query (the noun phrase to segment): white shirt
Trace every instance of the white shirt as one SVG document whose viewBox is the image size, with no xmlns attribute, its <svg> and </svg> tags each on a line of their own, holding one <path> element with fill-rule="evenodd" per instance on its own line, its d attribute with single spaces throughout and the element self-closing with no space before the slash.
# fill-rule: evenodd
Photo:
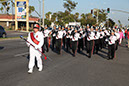
<svg viewBox="0 0 129 86">
<path fill-rule="evenodd" d="M 39 32 L 34 33 L 33 31 L 34 35 L 34 37 L 38 42 L 39 40 L 39 44 L 38 45 L 33 42 L 30 35 L 31 31 L 28 35 L 27 41 L 29 42 L 36 47 L 40 48 L 39 49 L 43 46 L 44 42 L 44 38 L 43 33 L 38 31 Z M 31 46 L 29 45 L 31 44 L 27 43 L 28 46 Z"/>
<path fill-rule="evenodd" d="M 47 29 L 45 30 L 44 31 L 44 38 L 48 37 L 48 36 L 50 32 L 51 31 Z"/>
<path fill-rule="evenodd" d="M 78 41 L 78 40 L 80 36 L 80 34 L 79 33 L 75 33 L 74 36 L 71 36 L 72 41 Z"/>
<path fill-rule="evenodd" d="M 97 30 L 96 34 L 97 33 L 94 37 L 95 37 L 95 41 L 96 40 L 100 38 L 100 34 Z"/>
<path fill-rule="evenodd" d="M 56 37 L 56 34 L 57 30 L 53 29 L 52 36 L 55 37 Z"/>
<path fill-rule="evenodd" d="M 117 40 L 116 36 L 112 35 L 114 36 L 110 36 L 109 39 L 108 44 L 110 45 L 115 44 L 116 39 Z"/>
<path fill-rule="evenodd" d="M 80 31 L 80 35 L 81 34 L 79 38 L 80 39 L 82 39 L 84 36 L 83 31 Z"/>
<path fill-rule="evenodd" d="M 103 31 L 101 31 L 100 34 L 100 38 L 101 40 L 104 36 L 105 35 Z"/>
<path fill-rule="evenodd" d="M 66 38 L 70 38 L 71 31 L 70 29 L 67 33 L 68 34 L 70 34 L 66 36 Z"/>
<path fill-rule="evenodd" d="M 63 36 L 66 36 L 66 32 L 67 31 L 63 30 Z"/>
<path fill-rule="evenodd" d="M 92 31 L 91 32 L 87 38 L 88 41 L 93 40 L 94 40 L 95 33 Z"/>
<path fill-rule="evenodd" d="M 107 36 L 110 36 L 109 32 L 107 30 L 103 31 L 105 32 Z"/>
<path fill-rule="evenodd" d="M 56 40 L 57 39 L 62 39 L 63 37 L 63 30 L 62 32 L 61 30 L 57 32 Z"/>
<path fill-rule="evenodd" d="M 120 38 L 120 34 L 115 32 L 115 33 L 117 40 Z"/>
</svg>

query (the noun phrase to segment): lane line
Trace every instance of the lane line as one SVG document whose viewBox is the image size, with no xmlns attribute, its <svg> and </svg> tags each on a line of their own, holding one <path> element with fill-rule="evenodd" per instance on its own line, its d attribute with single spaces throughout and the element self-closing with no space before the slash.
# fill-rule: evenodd
<svg viewBox="0 0 129 86">
<path fill-rule="evenodd" d="M 23 53 L 14 55 L 15 57 L 19 57 L 20 56 L 29 54 L 29 52 L 27 52 Z"/>
<path fill-rule="evenodd" d="M 16 57 L 17 57 L 29 54 L 29 52 L 27 52 L 23 53 L 14 55 Z M 53 60 L 51 58 L 47 56 L 47 58 L 51 61 Z M 43 55 L 42 57 L 44 58 Z"/>
</svg>

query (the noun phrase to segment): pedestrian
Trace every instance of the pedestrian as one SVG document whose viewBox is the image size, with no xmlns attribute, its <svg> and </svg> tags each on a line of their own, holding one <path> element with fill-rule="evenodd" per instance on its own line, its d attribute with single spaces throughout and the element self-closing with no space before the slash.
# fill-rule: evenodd
<svg viewBox="0 0 129 86">
<path fill-rule="evenodd" d="M 126 28 L 125 31 L 125 35 L 126 43 L 126 47 L 128 47 L 128 42 L 127 31 L 128 28 Z"/>
<path fill-rule="evenodd" d="M 116 36 L 115 36 L 113 31 L 111 31 L 111 36 L 109 37 L 108 46 L 108 60 L 113 59 L 115 56 L 115 49 L 116 51 L 115 43 L 117 39 Z"/>
<path fill-rule="evenodd" d="M 99 42 L 100 34 L 98 30 L 98 27 L 96 27 L 94 39 L 95 44 L 94 51 L 97 55 L 98 54 L 100 41 Z"/>
<path fill-rule="evenodd" d="M 55 24 L 51 33 L 52 37 L 52 50 L 54 50 L 56 42 L 56 37 L 57 33 L 56 26 Z"/>
<path fill-rule="evenodd" d="M 89 53 L 89 58 L 91 58 L 92 53 L 93 55 L 94 45 L 94 39 L 95 33 L 93 31 L 93 26 L 92 26 L 90 31 L 88 31 L 87 42 L 87 53 Z"/>
<path fill-rule="evenodd" d="M 27 41 L 31 43 L 32 44 L 31 46 L 28 42 L 27 44 L 29 48 L 29 52 L 30 56 L 29 63 L 28 67 L 29 69 L 28 73 L 33 73 L 33 68 L 35 64 L 35 57 L 36 57 L 38 69 L 38 71 L 42 71 L 43 68 L 41 56 L 41 53 L 37 50 L 35 49 L 40 49 L 38 50 L 42 51 L 42 47 L 44 43 L 44 38 L 43 33 L 39 31 L 39 26 L 40 25 L 36 24 L 34 26 L 33 32 L 30 32 L 28 35 Z M 34 46 L 35 47 L 32 46 L 33 44 Z"/>
<path fill-rule="evenodd" d="M 78 38 L 79 40 L 80 35 L 81 34 L 77 33 L 77 29 L 76 27 L 73 34 L 72 32 L 71 39 L 72 39 L 71 42 L 73 55 L 75 58 L 76 55 L 78 43 Z"/>
<path fill-rule="evenodd" d="M 119 31 L 120 36 L 119 45 L 121 45 L 122 41 L 122 40 L 124 37 L 124 35 L 121 29 Z"/>
<path fill-rule="evenodd" d="M 129 27 L 127 30 L 127 34 L 128 42 L 128 49 L 129 47 Z"/>
<path fill-rule="evenodd" d="M 66 32 L 66 51 L 69 52 L 70 48 L 71 43 L 70 45 L 70 43 L 71 31 L 69 26 Z"/>
<path fill-rule="evenodd" d="M 65 50 L 66 38 L 66 32 L 65 27 L 62 27 L 63 35 L 63 46 Z"/>
<path fill-rule="evenodd" d="M 100 29 L 100 49 L 102 49 L 104 45 L 104 34 L 105 36 L 104 32 L 104 30 L 103 32 L 101 27 Z"/>
<path fill-rule="evenodd" d="M 87 26 L 85 30 L 85 42 L 86 52 L 87 50 L 87 35 L 90 30 L 89 24 L 87 24 Z"/>
<path fill-rule="evenodd" d="M 80 35 L 78 42 L 78 52 L 80 52 L 80 49 L 84 50 L 84 46 L 83 41 L 84 35 L 82 27 L 81 26 L 78 32 Z"/>
<path fill-rule="evenodd" d="M 118 50 L 119 41 L 120 37 L 120 35 L 117 29 L 116 31 L 114 28 L 116 39 L 117 39 L 116 42 L 116 50 Z"/>
<path fill-rule="evenodd" d="M 45 51 L 48 52 L 49 50 L 48 38 L 50 33 L 51 33 L 49 29 L 48 31 L 48 27 L 49 26 L 45 25 L 45 28 L 43 32 L 44 38 L 44 44 L 42 48 L 44 53 Z"/>
<path fill-rule="evenodd" d="M 61 26 L 59 26 L 58 31 L 56 37 L 56 49 L 58 54 L 61 54 L 62 44 L 63 35 L 63 31 L 61 30 Z"/>
</svg>

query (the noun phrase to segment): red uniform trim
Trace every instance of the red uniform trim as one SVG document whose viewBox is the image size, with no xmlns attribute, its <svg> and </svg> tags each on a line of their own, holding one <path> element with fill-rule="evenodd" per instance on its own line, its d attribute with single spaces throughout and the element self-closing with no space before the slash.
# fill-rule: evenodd
<svg viewBox="0 0 129 86">
<path fill-rule="evenodd" d="M 38 45 L 39 44 L 39 40 L 38 42 L 34 37 L 34 36 L 33 32 L 30 33 L 31 39 L 34 43 Z"/>
</svg>

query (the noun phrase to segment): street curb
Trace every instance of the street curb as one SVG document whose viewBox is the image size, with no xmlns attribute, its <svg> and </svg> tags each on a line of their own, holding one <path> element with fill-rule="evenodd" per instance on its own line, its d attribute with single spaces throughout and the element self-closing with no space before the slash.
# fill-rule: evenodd
<svg viewBox="0 0 129 86">
<path fill-rule="evenodd" d="M 0 39 L 0 41 L 11 40 L 16 40 L 21 38 L 8 38 L 6 39 Z"/>
<path fill-rule="evenodd" d="M 21 39 L 20 37 L 18 38 L 10 38 L 0 39 L 0 41 L 12 40 L 16 40 Z"/>
</svg>

